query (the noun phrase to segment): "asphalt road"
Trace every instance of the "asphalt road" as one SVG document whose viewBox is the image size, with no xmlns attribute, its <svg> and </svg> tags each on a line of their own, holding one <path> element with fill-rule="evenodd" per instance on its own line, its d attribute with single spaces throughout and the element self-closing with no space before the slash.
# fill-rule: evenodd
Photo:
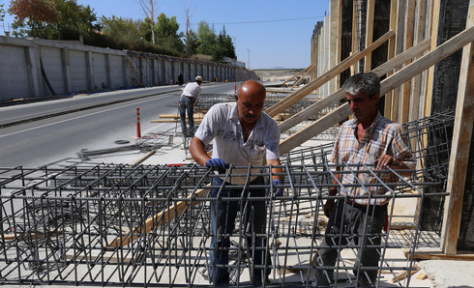
<svg viewBox="0 0 474 288">
<path fill-rule="evenodd" d="M 150 123 L 151 120 L 158 119 L 158 114 L 172 114 L 177 113 L 177 104 L 181 92 L 174 92 L 85 110 L 0 129 L 0 167 L 13 167 L 20 166 L 32 168 L 44 165 L 70 157 L 74 157 L 77 152 L 84 148 L 91 150 L 115 147 L 114 140 L 133 140 L 136 134 L 135 108 L 140 107 L 142 135 L 151 132 L 174 130 L 175 124 L 169 123 Z M 203 86 L 203 94 L 233 94 L 234 88 L 234 83 L 225 83 L 211 86 Z M 54 101 L 48 101 L 51 105 L 55 105 Z M 22 104 L 32 106 L 36 104 Z M 25 111 L 29 109 L 18 109 Z"/>
</svg>

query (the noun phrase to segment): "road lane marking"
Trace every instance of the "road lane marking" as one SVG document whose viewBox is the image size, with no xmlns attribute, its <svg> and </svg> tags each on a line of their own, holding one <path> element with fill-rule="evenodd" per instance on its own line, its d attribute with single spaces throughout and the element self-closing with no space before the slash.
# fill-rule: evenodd
<svg viewBox="0 0 474 288">
<path fill-rule="evenodd" d="M 59 122 L 52 123 L 30 128 L 23 130 L 12 132 L 4 135 L 0 135 L 0 139 L 1 138 L 18 134 L 31 131 L 34 130 L 43 128 L 71 121 L 98 114 L 110 111 L 123 108 L 129 106 L 130 106 L 131 103 L 126 104 L 128 105 L 124 105 L 112 108 L 91 113 L 85 115 L 79 116 L 69 119 L 63 120 Z M 147 102 L 153 100 L 157 100 L 155 99 L 143 99 L 142 102 Z M 172 97 L 176 97 L 176 95 L 172 95 L 165 97 L 160 99 Z M 137 105 L 134 102 L 133 105 Z"/>
</svg>

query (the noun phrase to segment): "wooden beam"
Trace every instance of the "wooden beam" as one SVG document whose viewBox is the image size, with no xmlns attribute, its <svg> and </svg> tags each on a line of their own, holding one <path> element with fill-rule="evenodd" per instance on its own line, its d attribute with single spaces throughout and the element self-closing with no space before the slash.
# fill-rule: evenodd
<svg viewBox="0 0 474 288">
<path fill-rule="evenodd" d="M 334 77 L 350 67 L 354 63 L 361 59 L 374 50 L 389 39 L 389 38 L 394 36 L 394 31 L 389 31 L 368 47 L 361 52 L 355 54 L 347 58 L 339 64 L 314 80 L 309 83 L 298 91 L 291 95 L 285 98 L 266 110 L 265 112 L 272 117 L 279 113 L 283 112 L 287 108 L 296 103 L 328 81 Z"/>
<path fill-rule="evenodd" d="M 433 65 L 444 59 L 461 48 L 474 40 L 474 27 L 470 27 L 447 41 L 429 53 L 423 56 L 416 61 L 402 69 L 388 78 L 381 82 L 381 88 L 380 95 L 384 95 L 388 91 L 393 89 L 419 73 L 427 69 Z M 280 155 L 283 155 L 330 127 L 340 122 L 350 115 L 350 110 L 347 103 L 342 105 L 331 113 L 314 122 L 286 139 L 280 142 Z"/>
<path fill-rule="evenodd" d="M 474 54 L 474 43 L 470 43 L 464 47 L 463 51 L 456 106 L 456 115 L 455 119 L 449 168 L 448 181 L 446 191 L 452 194 L 445 199 L 445 209 L 443 215 L 442 242 L 442 248 L 445 254 L 450 255 L 456 255 L 463 207 L 464 192 L 466 183 L 466 174 L 468 170 L 468 162 L 470 158 L 470 150 L 474 119 L 474 64 L 473 60 Z M 470 0 L 466 27 L 474 27 L 474 0 Z"/>
<path fill-rule="evenodd" d="M 391 0 L 390 12 L 390 16 L 389 29 L 394 30 L 397 35 L 397 24 L 396 26 L 397 20 L 397 6 L 398 0 Z M 392 119 L 391 111 L 392 107 L 392 90 L 386 94 L 385 99 L 384 116 L 388 119 Z M 396 41 L 396 37 L 394 38 L 390 38 L 388 44 L 388 57 L 387 61 L 388 61 L 395 57 L 396 48 L 395 45 Z M 393 71 L 389 71 L 386 76 L 388 77 L 393 74 Z"/>
<path fill-rule="evenodd" d="M 405 27 L 406 3 L 407 0 L 399 0 L 397 6 L 396 33 L 395 41 L 396 51 L 395 50 L 396 55 L 401 53 L 404 51 Z M 399 116 L 400 96 L 399 98 L 400 91 L 400 87 L 396 87 L 392 92 L 392 103 L 391 120 L 399 123 Z M 395 73 L 402 68 L 403 67 L 399 67 L 395 69 Z"/>
<path fill-rule="evenodd" d="M 432 19 L 431 26 L 431 40 L 432 38 L 431 50 L 434 50 L 437 45 L 440 13 L 444 13 L 441 10 L 441 0 L 433 0 L 431 4 L 433 7 L 433 13 L 431 19 Z M 423 110 L 423 117 L 427 117 L 431 115 L 431 110 L 433 91 L 434 75 L 434 71 L 435 67 L 430 67 L 428 74 L 428 82 L 424 100 Z"/>
<path fill-rule="evenodd" d="M 339 44 L 341 37 L 341 32 L 342 26 L 341 28 L 340 21 L 341 16 L 340 10 L 341 0 L 330 0 L 330 10 L 329 14 L 330 18 L 330 28 L 329 49 L 328 54 L 329 58 L 329 68 L 335 67 L 340 61 L 340 53 Z M 337 79 L 341 76 L 336 75 L 329 80 L 330 86 L 329 90 L 329 94 L 331 94 L 338 89 L 336 87 Z"/>
<path fill-rule="evenodd" d="M 145 155 L 144 155 L 138 159 L 134 161 L 131 165 L 133 167 L 141 163 L 147 159 L 151 156 L 156 153 L 156 150 L 153 150 L 149 152 Z"/>
<path fill-rule="evenodd" d="M 150 123 L 173 123 L 180 122 L 180 119 L 164 119 L 160 120 L 151 120 Z M 200 124 L 202 122 L 202 118 L 200 119 L 196 119 L 195 117 L 194 122 L 194 124 Z M 186 118 L 186 123 L 189 124 L 188 118 L 187 120 Z"/>
<path fill-rule="evenodd" d="M 409 116 L 408 120 L 411 121 L 417 120 L 419 117 L 419 113 L 421 90 L 422 74 L 420 73 L 414 77 L 413 82 L 413 88 L 410 106 Z M 426 1 L 419 1 L 418 4 L 416 27 L 416 43 L 418 43 L 425 39 L 426 20 L 427 5 Z"/>
<path fill-rule="evenodd" d="M 345 95 L 342 89 L 340 89 L 333 94 L 325 98 L 310 106 L 296 114 L 286 121 L 279 125 L 280 132 L 282 133 L 313 116 L 317 113 L 333 104 L 337 103 L 338 101 L 343 99 Z M 403 64 L 408 60 L 421 55 L 430 48 L 430 40 L 428 39 L 406 51 L 376 68 L 371 71 L 380 76 L 382 76 L 391 71 L 396 67 Z"/>
<path fill-rule="evenodd" d="M 279 85 L 281 85 L 285 84 L 289 81 L 301 74 L 310 69 L 311 69 L 312 65 L 309 66 L 293 76 L 288 79 Z"/>
<path fill-rule="evenodd" d="M 375 7 L 375 0 L 367 0 L 367 11 L 366 16 L 367 14 L 366 25 L 366 30 L 365 47 L 368 47 L 373 41 L 373 34 Z M 371 71 L 372 65 L 372 53 L 369 53 L 365 58 L 364 68 L 364 72 L 366 73 Z"/>
<path fill-rule="evenodd" d="M 308 70 L 291 88 L 295 88 L 297 84 L 298 85 L 311 70 L 311 68 L 309 69 Z M 311 65 L 310 67 L 312 67 Z"/>
<path fill-rule="evenodd" d="M 352 33 L 352 54 L 359 52 L 359 42 L 356 40 L 358 39 L 357 35 L 359 30 L 358 29 L 357 17 L 359 13 L 356 8 L 357 1 L 353 0 L 353 14 Z M 350 66 L 354 68 L 354 74 L 357 74 L 359 70 L 359 65 L 357 65 L 357 62 Z M 352 74 L 352 69 L 351 72 Z"/>
<path fill-rule="evenodd" d="M 408 0 L 406 9 L 405 40 L 405 50 L 411 48 L 413 45 L 414 26 L 415 12 L 415 8 L 416 0 Z M 409 118 L 411 89 L 411 79 L 403 84 L 402 91 L 401 115 L 400 124 L 407 123 Z M 408 61 L 405 65 L 409 65 L 412 61 Z"/>
<path fill-rule="evenodd" d="M 162 211 L 147 219 L 144 226 L 145 230 L 144 233 L 148 233 L 154 229 L 166 224 L 171 220 L 180 215 L 189 209 L 197 205 L 202 202 L 191 200 L 194 198 L 205 198 L 210 191 L 209 189 L 199 189 L 187 197 L 190 201 L 180 201 L 174 204 L 168 208 Z M 136 235 L 143 233 L 142 229 L 143 227 L 142 225 L 138 225 L 130 231 L 124 233 L 124 236 L 117 238 L 108 243 L 107 247 L 112 247 L 115 249 L 107 249 L 110 250 L 115 250 L 116 247 L 127 245 L 137 239 L 139 237 Z"/>
<path fill-rule="evenodd" d="M 422 252 L 415 252 L 413 256 L 413 259 L 417 261 L 420 260 L 447 260 L 468 261 L 474 261 L 474 253 L 468 254 L 446 255 L 446 254 L 429 251 L 424 251 Z M 411 259 L 411 251 L 405 251 L 407 250 L 403 251 L 405 257 L 409 260 Z"/>
</svg>

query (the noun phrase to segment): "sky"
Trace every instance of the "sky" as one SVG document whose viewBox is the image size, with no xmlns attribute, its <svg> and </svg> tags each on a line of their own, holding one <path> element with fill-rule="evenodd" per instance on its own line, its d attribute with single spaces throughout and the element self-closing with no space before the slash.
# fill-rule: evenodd
<svg viewBox="0 0 474 288">
<path fill-rule="evenodd" d="M 278 67 L 287 68 L 305 68 L 310 65 L 311 53 L 310 49 L 313 30 L 318 21 L 324 21 L 325 13 L 329 14 L 329 0 L 301 0 L 295 1 L 277 0 L 158 0 L 158 14 L 165 13 L 167 17 L 175 16 L 180 24 L 180 31 L 185 31 L 185 9 L 190 8 L 191 21 L 193 30 L 197 30 L 199 22 L 203 20 L 214 26 L 216 34 L 222 31 L 224 24 L 227 34 L 233 38 L 238 60 L 245 62 L 252 69 L 269 69 Z M 144 19 L 145 15 L 136 0 L 76 0 L 79 4 L 91 6 L 97 14 L 98 18 L 103 15 L 109 17 L 113 15 L 136 19 Z M 13 16 L 6 14 L 5 25 L 13 22 Z M 5 4 L 5 9 L 9 4 L 9 0 L 0 0 L 0 4 Z M 0 32 L 3 36 L 3 28 L 0 28 Z"/>
</svg>

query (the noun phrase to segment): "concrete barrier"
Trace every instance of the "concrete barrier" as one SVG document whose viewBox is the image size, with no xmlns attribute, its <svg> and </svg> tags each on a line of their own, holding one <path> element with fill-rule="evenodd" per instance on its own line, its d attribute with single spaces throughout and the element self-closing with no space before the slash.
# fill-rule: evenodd
<svg viewBox="0 0 474 288">
<path fill-rule="evenodd" d="M 132 51 L 126 51 L 83 45 L 78 41 L 61 41 L 29 38 L 25 39 L 0 36 L 0 102 L 21 98 L 29 98 L 78 93 L 86 91 L 106 89 L 118 89 L 131 86 L 150 86 L 169 85 L 172 81 L 176 84 L 179 73 L 183 74 L 184 81 L 193 81 L 196 75 L 202 75 L 204 79 L 214 79 L 234 81 L 257 78 L 254 73 L 233 65 L 202 61 L 176 57 Z"/>
</svg>

